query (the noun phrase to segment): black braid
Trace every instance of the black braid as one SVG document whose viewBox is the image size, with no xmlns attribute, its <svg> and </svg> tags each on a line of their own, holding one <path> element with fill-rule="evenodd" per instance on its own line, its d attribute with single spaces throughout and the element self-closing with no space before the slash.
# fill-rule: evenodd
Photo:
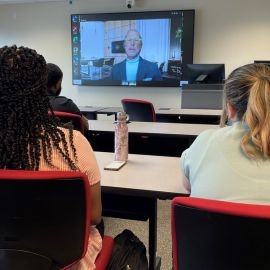
<svg viewBox="0 0 270 270">
<path fill-rule="evenodd" d="M 41 154 L 43 154 L 45 161 L 50 167 L 54 167 L 51 160 L 53 147 L 57 149 L 72 170 L 76 170 L 76 166 L 70 155 L 68 148 L 68 144 L 63 131 L 57 127 L 61 124 L 56 117 L 49 115 L 47 111 L 52 111 L 47 93 L 47 73 L 46 62 L 42 55 L 37 54 L 35 50 L 24 47 L 10 46 L 0 47 L 0 169 L 9 169 L 38 170 L 40 162 Z M 77 156 L 73 141 L 73 130 L 69 130 L 69 137 L 72 153 L 76 160 Z"/>
</svg>

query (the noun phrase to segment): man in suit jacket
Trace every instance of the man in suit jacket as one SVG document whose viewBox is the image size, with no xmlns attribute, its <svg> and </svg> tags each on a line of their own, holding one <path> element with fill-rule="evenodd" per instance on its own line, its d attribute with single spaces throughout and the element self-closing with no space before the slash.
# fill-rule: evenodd
<svg viewBox="0 0 270 270">
<path fill-rule="evenodd" d="M 124 47 L 127 57 L 125 60 L 113 66 L 111 75 L 111 79 L 115 80 L 128 81 L 157 81 L 162 80 L 161 74 L 156 63 L 151 62 L 144 59 L 140 57 L 140 53 L 142 46 L 142 39 L 139 32 L 136 30 L 129 30 L 126 35 L 124 42 Z"/>
</svg>

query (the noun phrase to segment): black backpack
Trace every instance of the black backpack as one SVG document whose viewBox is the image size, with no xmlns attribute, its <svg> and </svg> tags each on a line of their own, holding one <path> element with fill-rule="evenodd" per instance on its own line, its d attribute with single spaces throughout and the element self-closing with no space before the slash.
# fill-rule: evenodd
<svg viewBox="0 0 270 270">
<path fill-rule="evenodd" d="M 146 254 L 146 247 L 134 233 L 129 230 L 125 229 L 122 233 L 118 234 L 114 239 L 114 245 L 111 257 L 108 265 L 106 270 L 148 270 L 148 262 Z"/>
</svg>

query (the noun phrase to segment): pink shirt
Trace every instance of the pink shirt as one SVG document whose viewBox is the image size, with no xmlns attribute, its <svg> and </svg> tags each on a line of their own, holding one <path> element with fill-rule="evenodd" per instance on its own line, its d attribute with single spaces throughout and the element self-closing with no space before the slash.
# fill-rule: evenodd
<svg viewBox="0 0 270 270">
<path fill-rule="evenodd" d="M 76 149 L 77 156 L 77 160 L 76 162 L 73 156 L 71 147 L 69 143 L 69 131 L 66 129 L 62 129 L 65 134 L 68 145 L 69 151 L 72 158 L 79 171 L 85 173 L 88 177 L 90 185 L 91 186 L 99 182 L 100 182 L 100 173 L 94 153 L 90 144 L 84 136 L 78 131 L 74 131 L 73 136 L 74 145 Z M 90 231 L 90 240 L 88 244 L 88 249 L 84 258 L 77 264 L 70 268 L 72 270 L 91 270 L 96 268 L 94 262 L 102 247 L 102 240 L 100 235 L 98 231 L 95 226 L 91 226 Z M 52 170 L 71 171 L 67 163 L 58 151 L 54 148 L 52 151 L 52 164 L 57 168 L 51 168 L 44 160 L 42 155 L 39 170 L 49 171 Z"/>
</svg>

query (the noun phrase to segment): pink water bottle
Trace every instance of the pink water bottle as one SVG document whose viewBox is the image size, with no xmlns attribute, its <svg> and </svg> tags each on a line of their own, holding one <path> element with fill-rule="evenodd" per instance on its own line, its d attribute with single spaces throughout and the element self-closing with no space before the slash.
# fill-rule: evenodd
<svg viewBox="0 0 270 270">
<path fill-rule="evenodd" d="M 115 155 L 114 159 L 117 161 L 127 161 L 128 159 L 128 128 L 127 124 L 128 118 L 127 114 L 124 112 L 118 112 L 117 115 L 117 119 L 115 129 Z"/>
</svg>

